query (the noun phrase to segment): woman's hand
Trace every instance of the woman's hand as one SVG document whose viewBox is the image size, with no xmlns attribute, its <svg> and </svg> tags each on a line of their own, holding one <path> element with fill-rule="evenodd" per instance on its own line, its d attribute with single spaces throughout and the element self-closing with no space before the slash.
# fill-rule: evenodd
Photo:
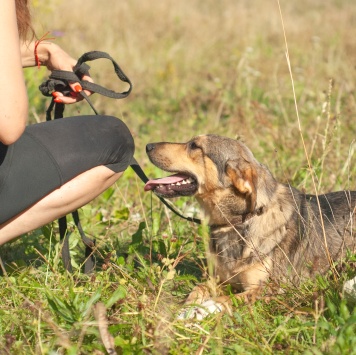
<svg viewBox="0 0 356 355">
<path fill-rule="evenodd" d="M 50 71 L 57 70 L 72 71 L 77 62 L 58 46 L 52 43 L 40 43 L 38 47 L 38 52 L 40 54 L 41 46 L 46 47 L 48 52 L 48 57 L 44 64 Z M 78 93 L 83 90 L 80 83 L 76 82 L 69 84 L 73 91 L 70 96 L 65 96 L 60 92 L 55 92 L 52 94 L 55 98 L 55 101 L 60 103 L 69 104 L 77 102 L 82 100 L 84 98 Z M 82 80 L 93 82 L 92 78 L 88 75 L 83 75 Z M 85 90 L 84 91 L 88 96 L 91 95 L 91 91 Z"/>
<path fill-rule="evenodd" d="M 50 71 L 57 70 L 72 71 L 77 62 L 59 46 L 46 40 L 43 40 L 37 44 L 36 52 L 37 54 L 37 58 L 35 58 L 35 42 L 27 43 L 23 43 L 21 50 L 23 67 L 28 67 L 38 65 L 35 60 L 39 61 L 39 64 L 47 67 Z M 83 90 L 79 82 L 69 83 L 72 90 L 70 96 L 65 96 L 60 92 L 53 92 L 52 94 L 55 98 L 56 102 L 67 104 L 71 104 L 82 100 L 84 98 L 78 93 Z M 91 82 L 93 82 L 92 78 L 88 75 L 84 75 L 81 79 Z M 91 91 L 85 90 L 84 91 L 87 95 L 91 95 Z"/>
</svg>

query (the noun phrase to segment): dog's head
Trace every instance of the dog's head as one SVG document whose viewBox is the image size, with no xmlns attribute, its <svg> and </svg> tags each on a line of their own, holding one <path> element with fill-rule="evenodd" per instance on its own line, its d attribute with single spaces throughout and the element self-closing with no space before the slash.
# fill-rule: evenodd
<svg viewBox="0 0 356 355">
<path fill-rule="evenodd" d="M 157 195 L 168 198 L 180 196 L 190 196 L 194 195 L 209 214 L 217 206 L 230 216 L 235 215 L 241 215 L 251 212 L 256 208 L 259 173 L 261 166 L 256 160 L 250 150 L 240 141 L 214 135 L 203 135 L 192 138 L 188 143 L 169 143 L 165 142 L 151 143 L 146 146 L 146 151 L 152 163 L 163 170 L 177 174 L 162 179 L 150 180 L 145 186 L 146 191 L 153 190 Z"/>
</svg>

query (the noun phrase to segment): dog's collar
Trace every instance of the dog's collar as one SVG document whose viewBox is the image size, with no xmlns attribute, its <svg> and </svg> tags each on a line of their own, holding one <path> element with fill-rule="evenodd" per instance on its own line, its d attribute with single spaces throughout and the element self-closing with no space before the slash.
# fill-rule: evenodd
<svg viewBox="0 0 356 355">
<path fill-rule="evenodd" d="M 265 206 L 261 206 L 260 208 L 254 210 L 254 211 L 241 215 L 236 218 L 236 217 L 228 221 L 229 226 L 230 225 L 235 226 L 233 227 L 241 226 L 246 222 L 253 218 L 253 217 L 262 215 L 266 212 L 266 208 Z M 212 229 L 220 228 L 227 225 L 227 224 L 223 224 L 219 225 L 220 224 L 214 224 L 209 226 L 211 230 Z"/>
</svg>

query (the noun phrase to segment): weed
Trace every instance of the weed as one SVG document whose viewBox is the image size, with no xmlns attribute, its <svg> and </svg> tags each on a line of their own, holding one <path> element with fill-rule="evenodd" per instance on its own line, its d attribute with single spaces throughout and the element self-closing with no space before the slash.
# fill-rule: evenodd
<svg viewBox="0 0 356 355">
<path fill-rule="evenodd" d="M 306 0 L 281 3 L 295 90 L 293 94 L 277 2 L 257 0 L 236 2 L 231 0 L 149 1 L 136 0 L 128 2 L 114 0 L 78 2 L 37 0 L 34 10 L 38 35 L 51 30 L 60 35 L 55 41 L 77 57 L 92 49 L 107 51 L 117 61 L 133 82 L 134 90 L 130 98 L 116 102 L 93 94 L 92 100 L 99 113 L 119 116 L 129 125 L 136 142 L 136 157 L 150 177 L 160 176 L 161 172 L 150 164 L 145 154 L 145 143 L 157 141 L 187 140 L 199 133 L 214 133 L 244 139 L 259 160 L 266 164 L 277 178 L 310 192 L 325 192 L 346 188 L 355 189 L 355 114 L 356 110 L 354 65 L 356 28 L 354 24 L 356 5 L 353 0 L 338 1 Z M 71 222 L 72 235 L 70 248 L 75 272 L 70 276 L 62 266 L 56 221 L 0 248 L 7 272 L 0 279 L 0 354 L 103 354 L 105 350 L 93 311 L 98 301 L 105 306 L 108 328 L 119 354 L 329 354 L 356 354 L 356 310 L 346 305 L 341 295 L 342 281 L 355 275 L 354 255 L 345 264 L 335 265 L 341 279 L 326 275 L 295 288 L 283 286 L 285 293 L 268 302 L 261 300 L 252 306 L 236 302 L 232 315 L 212 315 L 199 323 L 187 324 L 176 319 L 184 299 L 195 284 L 207 277 L 209 266 L 205 256 L 206 228 L 181 220 L 163 207 L 155 196 L 143 192 L 143 185 L 129 168 L 117 184 L 79 211 L 85 232 L 97 240 L 95 274 L 82 275 L 84 248 Z M 48 103 L 36 89 L 47 74 L 45 70 L 25 69 L 31 106 L 30 123 L 44 120 L 44 111 Z M 94 62 L 91 72 L 96 82 L 118 91 L 109 64 Z M 184 214 L 199 215 L 195 200 L 178 199 L 173 202 Z M 86 104 L 66 107 L 66 116 L 92 113 Z M 299 124 L 296 115 L 296 105 L 299 111 Z"/>
</svg>

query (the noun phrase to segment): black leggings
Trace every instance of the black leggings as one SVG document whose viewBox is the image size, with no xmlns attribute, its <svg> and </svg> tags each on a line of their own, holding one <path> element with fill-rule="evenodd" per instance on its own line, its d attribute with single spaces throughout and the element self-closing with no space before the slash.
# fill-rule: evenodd
<svg viewBox="0 0 356 355">
<path fill-rule="evenodd" d="M 60 119 L 28 126 L 18 141 L 8 147 L 0 143 L 0 224 L 15 216 L 29 207 L 54 190 L 58 188 L 76 176 L 96 166 L 104 165 L 115 172 L 124 171 L 131 163 L 134 151 L 134 142 L 130 131 L 122 121 L 114 117 L 106 116 L 79 116 Z"/>
</svg>

